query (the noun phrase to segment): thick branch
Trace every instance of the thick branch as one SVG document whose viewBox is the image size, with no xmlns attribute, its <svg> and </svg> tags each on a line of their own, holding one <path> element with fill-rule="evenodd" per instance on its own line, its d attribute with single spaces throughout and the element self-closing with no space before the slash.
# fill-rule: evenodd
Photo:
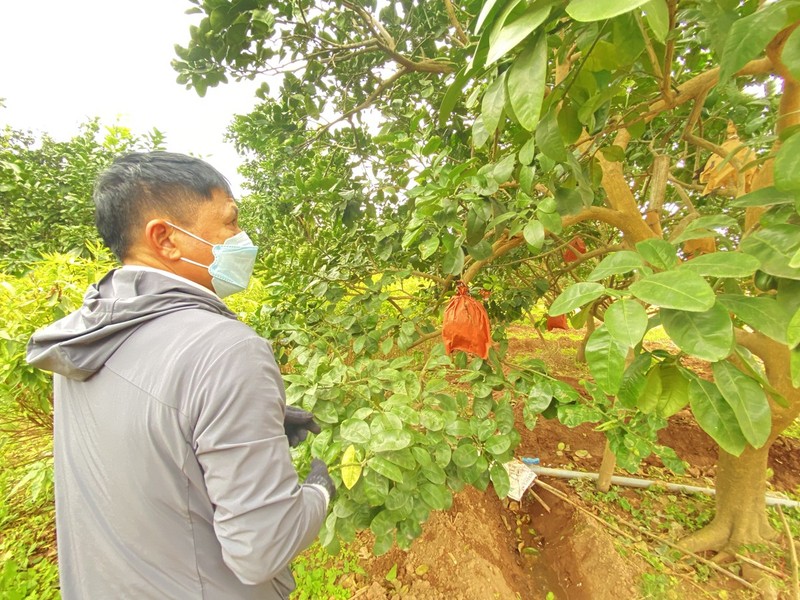
<svg viewBox="0 0 800 600">
<path fill-rule="evenodd" d="M 462 281 L 467 284 L 475 277 L 482 267 L 502 256 L 524 243 L 524 238 L 521 234 L 509 240 L 501 237 L 493 246 L 493 251 L 491 256 L 484 260 L 476 261 L 470 265 L 462 277 Z"/>
<path fill-rule="evenodd" d="M 771 339 L 759 332 L 753 332 L 736 329 L 736 342 L 747 349 L 753 354 L 762 360 L 768 381 L 788 402 L 788 407 L 784 408 L 772 402 L 772 431 L 769 444 L 800 415 L 800 389 L 793 387 L 791 380 L 790 367 L 790 352 L 787 346 Z"/>
<path fill-rule="evenodd" d="M 668 155 L 660 154 L 654 157 L 650 182 L 650 196 L 646 213 L 645 220 L 656 236 L 662 236 L 661 219 L 662 208 L 665 200 L 667 182 L 669 173 L 670 159 Z"/>
<path fill-rule="evenodd" d="M 456 14 L 455 9 L 451 0 L 444 0 L 445 7 L 451 23 L 456 31 L 456 36 L 463 46 L 465 46 L 469 43 L 469 39 L 461 26 Z"/>
<path fill-rule="evenodd" d="M 562 227 L 567 228 L 580 222 L 588 220 L 595 220 L 603 222 L 620 230 L 627 236 L 634 240 L 638 241 L 653 237 L 653 233 L 644 222 L 641 217 L 633 218 L 619 211 L 605 207 L 592 206 L 574 215 L 568 215 L 562 218 Z"/>
</svg>

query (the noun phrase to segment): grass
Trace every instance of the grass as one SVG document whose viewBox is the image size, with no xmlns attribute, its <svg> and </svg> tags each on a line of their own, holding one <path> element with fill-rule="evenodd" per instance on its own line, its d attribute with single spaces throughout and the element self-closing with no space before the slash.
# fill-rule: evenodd
<svg viewBox="0 0 800 600">
<path fill-rule="evenodd" d="M 597 492 L 592 481 L 576 480 L 570 483 L 585 502 L 606 521 L 615 525 L 621 522 L 627 522 L 645 529 L 662 538 L 673 542 L 709 523 L 714 516 L 714 498 L 706 495 L 680 495 L 656 489 L 642 490 L 630 488 L 613 488 L 607 493 Z M 753 597 L 750 592 L 740 590 L 735 592 L 724 589 L 728 582 L 714 574 L 707 565 L 662 543 L 634 534 L 637 541 L 615 535 L 615 542 L 621 555 L 626 556 L 634 555 L 645 562 L 649 568 L 640 581 L 641 598 L 663 599 L 697 597 L 698 590 L 703 591 L 703 597 L 741 599 Z M 755 547 L 746 549 L 752 558 L 788 575 L 790 557 L 783 547 Z M 800 510 L 783 510 L 793 536 L 796 540 L 800 535 Z M 772 526 L 780 533 L 784 531 L 776 508 L 768 508 L 768 517 Z M 735 571 L 739 568 L 735 562 L 726 566 Z M 783 586 L 784 582 L 776 580 L 776 586 Z M 621 529 L 631 531 L 622 524 Z"/>
<path fill-rule="evenodd" d="M 3 433 L 0 445 L 0 496 L 0 600 L 34 599 L 47 600 L 60 598 L 57 563 L 54 546 L 54 513 L 52 479 L 52 461 L 41 456 L 47 453 L 50 447 L 50 439 L 48 435 L 23 440 Z M 28 461 L 32 455 L 39 460 Z"/>
<path fill-rule="evenodd" d="M 314 544 L 295 559 L 291 566 L 297 585 L 295 592 L 291 596 L 291 600 L 346 600 L 352 596 L 353 590 L 341 585 L 347 580 L 349 576 L 364 575 L 364 570 L 359 566 L 358 557 L 354 551 L 347 547 L 343 547 L 339 554 L 334 556 L 325 551 L 316 541 Z"/>
</svg>

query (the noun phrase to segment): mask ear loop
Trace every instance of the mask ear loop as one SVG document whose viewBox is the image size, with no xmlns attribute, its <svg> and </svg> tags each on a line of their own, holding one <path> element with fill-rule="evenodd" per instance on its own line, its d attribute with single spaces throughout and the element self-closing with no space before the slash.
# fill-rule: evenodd
<svg viewBox="0 0 800 600">
<path fill-rule="evenodd" d="M 166 221 L 167 224 L 193 238 L 204 243 L 213 247 L 215 245 L 200 237 L 168 221 Z"/>
<path fill-rule="evenodd" d="M 166 221 L 167 224 L 191 237 L 208 245 L 214 247 L 215 245 L 192 233 L 168 221 Z M 207 269 L 209 269 L 211 265 L 206 265 L 181 256 L 180 260 L 184 261 L 191 264 Z"/>
</svg>

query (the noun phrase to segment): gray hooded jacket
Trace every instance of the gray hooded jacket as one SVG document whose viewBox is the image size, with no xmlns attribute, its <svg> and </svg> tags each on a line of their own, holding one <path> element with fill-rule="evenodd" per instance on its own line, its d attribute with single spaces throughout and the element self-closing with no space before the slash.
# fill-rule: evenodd
<svg viewBox="0 0 800 600">
<path fill-rule="evenodd" d="M 86 292 L 82 309 L 37 332 L 28 343 L 28 361 L 34 366 L 54 372 L 56 509 L 61 586 L 63 599 L 285 599 L 295 586 L 287 563 L 316 538 L 327 511 L 327 494 L 317 486 L 300 485 L 292 464 L 283 425 L 285 406 L 283 383 L 269 344 L 238 320 L 216 296 L 190 282 L 150 269 L 128 267 L 113 271 Z"/>
</svg>

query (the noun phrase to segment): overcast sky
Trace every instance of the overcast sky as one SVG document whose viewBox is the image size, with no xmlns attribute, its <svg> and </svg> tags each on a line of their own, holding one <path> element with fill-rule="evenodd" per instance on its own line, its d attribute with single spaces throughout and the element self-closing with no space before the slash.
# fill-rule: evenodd
<svg viewBox="0 0 800 600">
<path fill-rule="evenodd" d="M 205 99 L 175 83 L 177 74 L 169 64 L 174 57 L 173 44 L 187 45 L 189 25 L 198 17 L 184 14 L 192 5 L 186 0 L 0 0 L 0 98 L 5 98 L 6 108 L 0 108 L 0 127 L 5 125 L 49 133 L 57 139 L 67 139 L 76 133 L 80 123 L 98 115 L 104 124 L 119 123 L 140 134 L 156 127 L 167 135 L 166 146 L 169 151 L 193 153 L 204 157 L 227 176 L 238 191 L 240 180 L 235 171 L 239 161 L 232 145 L 223 142 L 223 135 L 234 114 L 248 113 L 255 103 L 254 92 L 260 82 L 232 83 L 209 89 Z"/>
</svg>

